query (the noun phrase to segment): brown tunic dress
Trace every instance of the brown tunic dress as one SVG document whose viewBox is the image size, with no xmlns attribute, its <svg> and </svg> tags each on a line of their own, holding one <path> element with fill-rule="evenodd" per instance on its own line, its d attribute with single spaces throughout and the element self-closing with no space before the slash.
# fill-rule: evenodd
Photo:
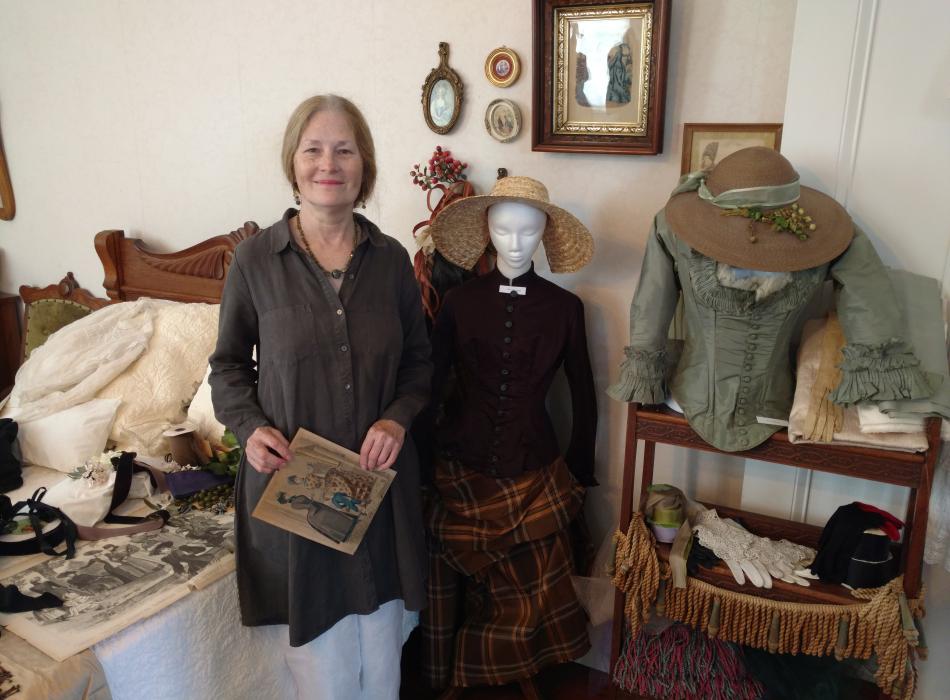
<svg viewBox="0 0 950 700">
<path fill-rule="evenodd" d="M 323 273 L 292 239 L 288 223 L 296 210 L 288 210 L 280 221 L 237 246 L 222 298 L 218 342 L 210 359 L 212 395 L 217 418 L 235 432 L 242 446 L 257 427 L 271 425 L 290 439 L 300 426 L 357 452 L 367 431 L 377 419 L 390 418 L 407 428 L 427 400 L 431 375 L 430 351 L 420 297 L 406 249 L 367 220 L 356 214 L 360 240 L 338 295 Z M 417 451 L 408 433 L 394 468 L 397 476 L 357 552 L 348 556 L 250 517 L 270 477 L 242 463 L 236 485 L 237 574 L 242 618 L 245 625 L 289 624 L 291 646 L 308 643 L 349 613 L 368 614 L 389 600 L 403 599 L 408 610 L 420 610 L 425 601 L 424 579 L 425 553 Z M 258 362 L 251 360 L 256 346 Z"/>
</svg>

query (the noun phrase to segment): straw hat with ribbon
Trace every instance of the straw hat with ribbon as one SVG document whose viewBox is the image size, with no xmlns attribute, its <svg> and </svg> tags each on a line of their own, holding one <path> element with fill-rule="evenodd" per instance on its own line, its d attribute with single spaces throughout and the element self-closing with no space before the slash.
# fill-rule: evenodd
<svg viewBox="0 0 950 700">
<path fill-rule="evenodd" d="M 437 249 L 445 258 L 465 269 L 471 269 L 484 251 L 489 241 L 487 211 L 490 206 L 502 202 L 521 202 L 543 210 L 547 215 L 547 222 L 542 240 L 551 271 L 556 273 L 575 272 L 588 263 L 593 253 L 593 238 L 587 228 L 572 214 L 550 203 L 546 187 L 540 182 L 529 177 L 509 176 L 497 180 L 490 194 L 459 199 L 442 210 L 430 225 L 430 233 Z"/>
<path fill-rule="evenodd" d="M 724 158 L 709 173 L 698 171 L 684 176 L 665 207 L 666 218 L 675 234 L 692 248 L 712 259 L 737 267 L 766 271 L 787 272 L 812 268 L 832 260 L 846 250 L 853 236 L 853 224 L 846 210 L 832 198 L 816 190 L 800 185 L 798 174 L 788 160 L 772 149 L 754 147 L 738 151 Z"/>
</svg>

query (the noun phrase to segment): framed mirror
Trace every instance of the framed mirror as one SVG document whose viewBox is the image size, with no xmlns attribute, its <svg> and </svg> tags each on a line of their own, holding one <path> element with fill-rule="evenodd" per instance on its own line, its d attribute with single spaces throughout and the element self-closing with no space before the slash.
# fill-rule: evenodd
<svg viewBox="0 0 950 700">
<path fill-rule="evenodd" d="M 457 73 L 448 66 L 448 52 L 449 46 L 447 42 L 439 42 L 440 64 L 430 71 L 422 87 L 422 105 L 424 118 L 429 128 L 435 133 L 445 134 L 451 131 L 460 115 L 463 92 L 462 82 Z"/>
</svg>

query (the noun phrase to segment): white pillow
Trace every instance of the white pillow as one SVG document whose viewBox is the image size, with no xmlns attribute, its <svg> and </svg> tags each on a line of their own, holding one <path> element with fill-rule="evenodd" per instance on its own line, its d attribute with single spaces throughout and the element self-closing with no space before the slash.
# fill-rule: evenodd
<svg viewBox="0 0 950 700">
<path fill-rule="evenodd" d="M 226 429 L 215 417 L 212 401 L 209 379 L 211 369 L 210 365 L 202 383 L 194 397 L 188 409 L 187 417 L 190 422 L 194 423 L 200 436 L 214 444 L 219 444 Z"/>
<path fill-rule="evenodd" d="M 153 334 L 147 349 L 135 363 L 97 394 L 103 398 L 119 398 L 122 402 L 110 435 L 118 449 L 133 451 L 146 455 L 162 455 L 168 451 L 167 441 L 161 434 L 168 426 L 182 421 L 208 366 L 208 358 L 212 351 L 217 338 L 218 305 L 194 303 L 168 303 L 156 308 Z"/>
<path fill-rule="evenodd" d="M 89 458 L 100 455 L 104 451 L 120 401 L 116 399 L 95 399 L 39 419 L 19 423 L 18 439 L 24 463 L 48 467 L 64 472 L 69 472 L 80 466 Z"/>
</svg>

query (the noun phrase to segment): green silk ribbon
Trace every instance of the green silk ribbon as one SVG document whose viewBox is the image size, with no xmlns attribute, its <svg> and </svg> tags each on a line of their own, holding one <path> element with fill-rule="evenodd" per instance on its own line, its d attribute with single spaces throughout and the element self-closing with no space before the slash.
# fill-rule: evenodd
<svg viewBox="0 0 950 700">
<path fill-rule="evenodd" d="M 713 195 L 706 186 L 707 171 L 695 171 L 682 176 L 671 196 L 682 193 L 696 191 L 700 198 L 722 209 L 755 208 L 767 208 L 780 207 L 798 201 L 800 194 L 800 183 L 798 179 L 790 183 L 772 186 L 741 188 L 724 191 L 718 195 Z"/>
</svg>

